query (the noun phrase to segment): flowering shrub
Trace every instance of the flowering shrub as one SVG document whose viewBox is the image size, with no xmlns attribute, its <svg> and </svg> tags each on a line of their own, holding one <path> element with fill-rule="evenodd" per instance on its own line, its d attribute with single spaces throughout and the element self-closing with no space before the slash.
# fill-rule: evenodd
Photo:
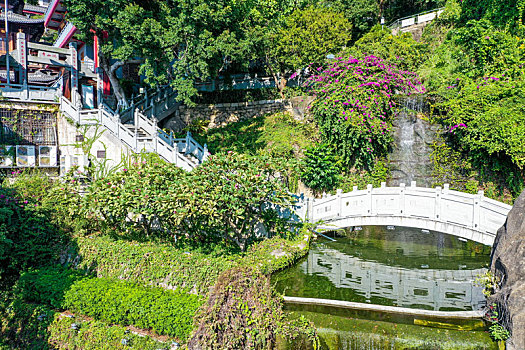
<svg viewBox="0 0 525 350">
<path fill-rule="evenodd" d="M 160 160 L 153 160 L 137 162 L 130 167 L 96 182 L 92 185 L 83 200 L 88 211 L 87 215 L 99 223 L 101 229 L 117 231 L 127 235 L 135 235 L 141 238 L 145 236 L 166 237 L 202 242 L 219 241 L 227 241 L 232 242 L 244 250 L 249 242 L 255 238 L 255 227 L 262 225 L 268 231 L 281 232 L 286 230 L 279 226 L 283 221 L 278 218 L 275 212 L 267 203 L 279 204 L 283 209 L 290 204 L 291 199 L 282 182 L 274 176 L 277 172 L 276 166 L 269 157 L 261 156 L 256 157 L 229 153 L 210 156 L 206 162 L 191 172 L 185 172 L 173 164 L 167 164 Z"/>
<path fill-rule="evenodd" d="M 372 166 L 376 157 L 386 154 L 392 141 L 390 121 L 395 112 L 394 94 L 404 93 L 409 94 L 426 92 L 415 73 L 401 70 L 395 66 L 375 56 L 367 56 L 361 59 L 351 57 L 347 58 L 338 57 L 327 69 L 319 68 L 309 79 L 313 94 L 317 97 L 312 107 L 313 116 L 318 124 L 323 141 L 333 146 L 345 165 L 368 168 Z"/>
</svg>

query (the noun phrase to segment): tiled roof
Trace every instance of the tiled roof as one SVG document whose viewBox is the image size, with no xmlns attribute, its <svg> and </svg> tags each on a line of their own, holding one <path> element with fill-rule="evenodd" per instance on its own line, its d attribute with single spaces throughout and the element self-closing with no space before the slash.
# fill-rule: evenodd
<svg viewBox="0 0 525 350">
<path fill-rule="evenodd" d="M 30 24 L 42 24 L 43 26 L 44 20 L 43 18 L 38 19 L 34 19 L 21 15 L 16 14 L 12 12 L 8 12 L 8 21 L 9 23 Z M 0 21 L 4 22 L 5 16 L 4 12 L 0 13 Z"/>
<path fill-rule="evenodd" d="M 24 6 L 24 11 L 28 11 L 40 13 L 45 14 L 47 8 L 45 6 L 41 6 L 28 4 L 26 3 Z"/>
<path fill-rule="evenodd" d="M 28 79 L 29 83 L 50 83 L 55 81 L 59 79 L 59 75 L 58 73 L 52 74 L 48 74 L 38 71 L 37 72 L 31 73 L 28 74 Z M 4 80 L 6 80 L 6 70 L 0 70 L 0 78 Z M 10 73 L 10 77 L 11 81 L 15 81 L 15 73 L 11 71 Z"/>
</svg>

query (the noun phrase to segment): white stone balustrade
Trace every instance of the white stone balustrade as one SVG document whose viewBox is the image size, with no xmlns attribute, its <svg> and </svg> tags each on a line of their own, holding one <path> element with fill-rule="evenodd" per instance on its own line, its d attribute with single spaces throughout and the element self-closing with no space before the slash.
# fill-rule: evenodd
<svg viewBox="0 0 525 350">
<path fill-rule="evenodd" d="M 161 136 L 162 131 L 157 126 L 155 121 L 148 118 L 140 111 L 136 108 L 133 118 L 134 123 L 131 125 L 122 124 L 119 115 L 115 114 L 111 109 L 103 104 L 98 109 L 82 110 L 77 109 L 70 101 L 62 96 L 60 107 L 61 112 L 80 125 L 101 125 L 123 143 L 127 145 L 132 152 L 139 153 L 143 151 L 156 153 L 168 162 L 173 163 L 182 168 L 189 171 L 196 167 L 199 163 L 205 160 L 209 154 L 205 144 L 204 148 L 200 145 L 192 138 L 190 134 L 181 142 L 176 142 L 176 139 L 171 140 Z M 140 136 L 139 129 L 149 135 L 144 136 Z M 196 158 L 186 156 L 192 154 Z M 185 151 L 179 151 L 180 146 Z"/>
<path fill-rule="evenodd" d="M 497 231 L 504 223 L 511 206 L 485 197 L 481 191 L 476 194 L 471 194 L 450 190 L 447 183 L 443 187 L 429 188 L 417 187 L 415 181 L 408 187 L 402 184 L 398 187 L 387 187 L 383 182 L 380 188 L 374 188 L 369 184 L 365 190 L 357 190 L 356 186 L 352 192 L 344 193 L 340 190 L 334 195 L 318 199 L 307 198 L 297 204 L 296 214 L 312 223 L 321 222 L 319 229 L 330 230 L 356 226 L 377 225 L 388 225 L 414 227 L 442 232 L 488 245 L 493 244 Z"/>
</svg>

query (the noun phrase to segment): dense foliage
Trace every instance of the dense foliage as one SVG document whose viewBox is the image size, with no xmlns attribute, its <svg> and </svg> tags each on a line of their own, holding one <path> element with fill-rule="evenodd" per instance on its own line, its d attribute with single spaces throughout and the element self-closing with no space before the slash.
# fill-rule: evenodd
<svg viewBox="0 0 525 350">
<path fill-rule="evenodd" d="M 87 209 L 87 215 L 100 223 L 101 227 L 144 237 L 169 237 L 173 240 L 183 239 L 190 241 L 206 242 L 223 240 L 232 242 L 244 250 L 250 242 L 265 232 L 276 233 L 284 232 L 286 224 L 267 203 L 271 203 L 285 208 L 290 205 L 292 199 L 279 179 L 274 177 L 277 170 L 270 159 L 262 156 L 254 157 L 231 152 L 212 156 L 202 165 L 193 171 L 186 173 L 173 164 L 167 164 L 159 160 L 146 161 L 135 163 L 128 169 L 111 175 L 94 183 L 83 200 Z"/>
<path fill-rule="evenodd" d="M 340 171 L 340 167 L 338 159 L 333 153 L 332 149 L 326 145 L 322 144 L 306 150 L 304 159 L 303 160 L 303 170 L 301 174 L 301 179 L 305 185 L 317 191 L 328 191 L 334 188 L 338 182 Z"/>
<path fill-rule="evenodd" d="M 312 85 L 313 91 L 317 98 L 312 107 L 312 113 L 319 127 L 322 139 L 334 148 L 346 166 L 352 166 L 370 168 L 374 163 L 375 158 L 386 154 L 392 141 L 392 137 L 390 133 L 390 121 L 394 113 L 395 100 L 394 95 L 398 93 L 420 93 L 425 91 L 416 75 L 399 69 L 394 65 L 374 56 L 367 56 L 361 59 L 351 57 L 347 58 L 338 57 L 328 68 L 317 68 L 317 72 L 309 80 Z"/>
<path fill-rule="evenodd" d="M 59 229 L 50 222 L 51 211 L 41 205 L 33 192 L 28 196 L 22 196 L 14 189 L 0 187 L 0 274 L 4 280 L 17 275 L 21 269 L 45 265 L 57 257 L 57 250 L 64 244 L 64 239 Z M 29 187 L 25 190 L 30 191 Z"/>
<path fill-rule="evenodd" d="M 132 325 L 145 329 L 151 329 L 159 334 L 166 334 L 184 340 L 191 331 L 191 320 L 197 309 L 201 304 L 201 299 L 197 296 L 178 291 L 173 291 L 152 287 L 146 287 L 129 282 L 102 278 L 87 278 L 75 272 L 58 268 L 49 268 L 44 270 L 27 273 L 22 276 L 17 286 L 17 295 L 27 301 L 50 305 L 57 309 L 67 309 L 111 323 L 126 325 Z"/>
<path fill-rule="evenodd" d="M 457 160 L 469 163 L 463 168 L 472 170 L 464 175 L 471 181 L 479 181 L 480 188 L 492 191 L 491 187 L 496 183 L 500 189 L 508 188 L 515 197 L 521 190 L 524 184 L 523 139 L 525 131 L 522 126 L 525 115 L 523 108 L 524 98 L 524 77 L 525 45 L 522 37 L 515 35 L 519 20 L 515 15 L 521 11 L 519 5 L 495 1 L 489 6 L 484 2 L 474 4 L 467 1 L 461 3 L 452 0 L 448 3 L 443 17 L 430 28 L 424 40 L 434 41 L 441 35 L 442 45 L 431 46 L 433 51 L 428 60 L 420 69 L 421 74 L 435 103 L 435 119 L 447 127 L 446 140 L 453 149 L 447 153 L 460 152 L 461 157 Z M 476 170 L 478 179 L 470 178 Z M 491 13 L 499 13 L 497 20 Z M 439 165 L 441 169 L 449 167 L 445 165 Z M 435 155 L 440 155 L 436 149 Z"/>
<path fill-rule="evenodd" d="M 461 20 L 464 22 L 471 20 L 487 19 L 496 26 L 502 28 L 508 28 L 514 32 L 523 32 L 524 28 L 525 14 L 525 2 L 522 0 L 483 0 L 479 1 L 469 0 L 462 1 L 462 10 Z"/>
</svg>

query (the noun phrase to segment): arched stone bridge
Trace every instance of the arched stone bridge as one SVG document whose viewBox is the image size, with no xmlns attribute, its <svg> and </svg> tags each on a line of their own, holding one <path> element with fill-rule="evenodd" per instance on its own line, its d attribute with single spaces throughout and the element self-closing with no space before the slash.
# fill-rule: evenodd
<svg viewBox="0 0 525 350">
<path fill-rule="evenodd" d="M 388 225 L 412 227 L 442 232 L 487 245 L 493 244 L 497 231 L 504 223 L 512 206 L 484 197 L 482 190 L 476 194 L 471 194 L 450 190 L 448 183 L 441 187 L 431 188 L 417 187 L 414 181 L 409 187 L 402 184 L 398 187 L 387 187 L 384 182 L 378 189 L 369 184 L 365 190 L 358 190 L 355 185 L 352 192 L 345 193 L 338 189 L 336 194 L 318 199 L 303 197 L 296 207 L 296 214 L 312 223 L 320 222 L 319 230 L 331 230 L 356 226 L 377 225 Z"/>
</svg>

